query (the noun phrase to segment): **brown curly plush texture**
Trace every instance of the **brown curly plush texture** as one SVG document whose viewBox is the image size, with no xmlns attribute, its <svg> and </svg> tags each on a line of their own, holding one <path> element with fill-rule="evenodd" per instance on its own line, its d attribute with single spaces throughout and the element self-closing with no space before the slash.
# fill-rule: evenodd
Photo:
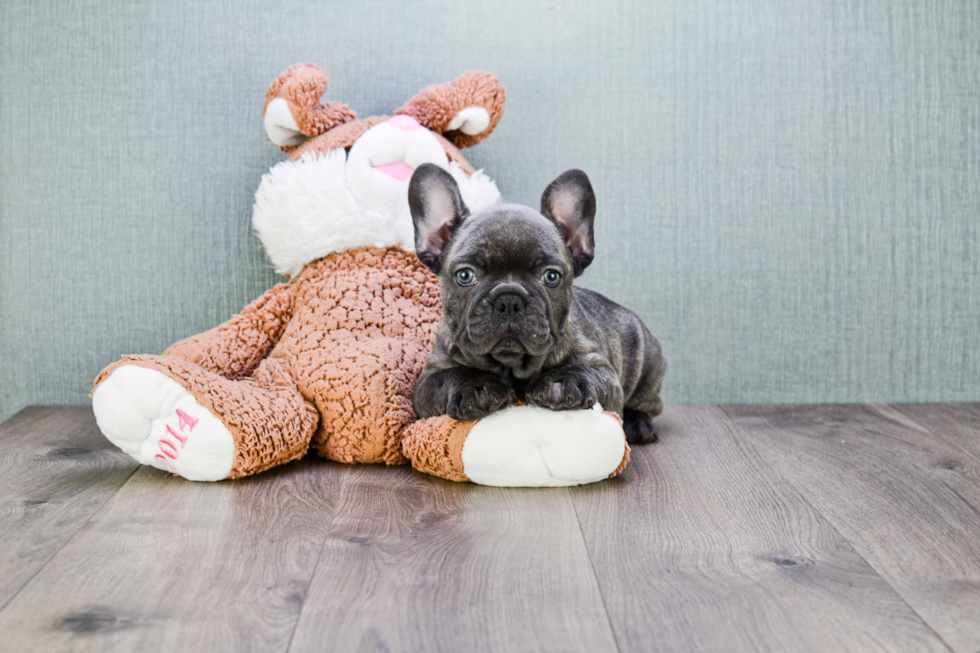
<svg viewBox="0 0 980 653">
<path fill-rule="evenodd" d="M 415 382 L 432 347 L 441 314 L 438 280 L 413 254 L 399 249 L 358 248 L 330 255 L 310 264 L 292 282 L 278 285 L 221 326 L 173 345 L 161 356 L 130 356 L 102 371 L 95 386 L 121 365 L 134 364 L 160 371 L 184 386 L 202 405 L 223 420 L 235 438 L 236 458 L 231 478 L 253 473 L 304 455 L 308 441 L 319 455 L 341 462 L 404 464 L 401 441 L 405 429 L 415 421 L 412 403 Z"/>
<path fill-rule="evenodd" d="M 389 119 L 387 116 L 373 116 L 341 125 L 325 133 L 310 139 L 294 148 L 288 160 L 293 161 L 300 159 L 305 152 L 314 152 L 323 153 L 333 149 L 341 148 L 348 150 L 353 146 L 354 142 L 372 127 Z"/>
<path fill-rule="evenodd" d="M 432 475 L 458 482 L 470 481 L 464 470 L 461 456 L 464 443 L 471 429 L 478 422 L 472 421 L 461 422 L 444 415 L 414 422 L 406 431 L 402 441 L 402 448 L 405 456 L 417 470 Z"/>
<path fill-rule="evenodd" d="M 461 153 L 460 148 L 473 146 L 491 134 L 503 115 L 506 96 L 503 86 L 494 74 L 483 72 L 469 72 L 450 82 L 430 86 L 424 89 L 394 113 L 413 116 L 418 122 L 432 131 L 443 145 L 449 159 L 458 163 L 468 175 L 476 170 Z M 327 89 L 329 77 L 323 70 L 312 64 L 297 64 L 283 72 L 267 91 L 263 115 L 269 102 L 278 97 L 285 98 L 301 132 L 312 138 L 297 146 L 279 146 L 282 150 L 291 153 L 289 160 L 297 160 L 306 152 L 323 152 L 340 148 L 349 150 L 360 136 L 373 126 L 388 120 L 390 116 L 373 116 L 358 120 L 353 110 L 340 103 L 319 104 L 319 99 Z M 470 136 L 457 130 L 446 132 L 450 122 L 460 110 L 473 106 L 481 106 L 487 109 L 491 119 L 488 128 L 479 134 Z"/>
<path fill-rule="evenodd" d="M 280 98 L 285 99 L 301 133 L 311 137 L 319 135 L 338 126 L 356 119 L 356 113 L 343 103 L 333 102 L 323 104 L 319 101 L 329 86 L 329 75 L 317 66 L 308 63 L 294 65 L 282 73 L 272 84 L 266 93 L 266 101 L 263 107 L 263 116 L 268 105 L 273 99 Z M 282 151 L 290 152 L 297 146 L 281 146 Z"/>
<path fill-rule="evenodd" d="M 396 115 L 402 114 L 412 116 L 421 124 L 434 132 L 443 134 L 459 148 L 470 147 L 480 142 L 492 133 L 502 117 L 506 98 L 505 89 L 495 74 L 474 70 L 450 82 L 430 86 L 424 89 L 395 112 Z M 475 135 L 469 135 L 457 130 L 447 131 L 450 122 L 461 110 L 471 106 L 482 106 L 489 112 L 490 123 L 487 129 Z"/>
<path fill-rule="evenodd" d="M 220 419 L 232 434 L 235 446 L 235 458 L 228 478 L 238 478 L 258 473 L 301 457 L 307 453 L 309 440 L 318 421 L 316 409 L 299 394 L 294 380 L 280 361 L 269 359 L 264 360 L 248 379 L 232 380 L 177 356 L 128 356 L 104 369 L 95 380 L 95 388 L 118 368 L 125 365 L 133 365 L 161 372 L 186 388 L 202 406 Z"/>
<path fill-rule="evenodd" d="M 249 376 L 279 340 L 292 314 L 295 288 L 292 284 L 279 284 L 249 305 L 240 313 L 222 325 L 174 344 L 164 352 L 163 356 L 176 356 L 192 362 L 209 371 L 233 380 Z M 229 347 L 229 343 L 235 343 L 235 347 Z"/>
</svg>

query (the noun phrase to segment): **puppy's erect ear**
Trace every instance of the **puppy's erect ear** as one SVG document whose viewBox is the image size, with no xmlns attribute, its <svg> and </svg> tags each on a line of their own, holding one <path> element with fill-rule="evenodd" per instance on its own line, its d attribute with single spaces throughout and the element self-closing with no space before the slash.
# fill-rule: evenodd
<svg viewBox="0 0 980 653">
<path fill-rule="evenodd" d="M 565 172 L 551 182 L 542 194 L 541 203 L 541 213 L 556 222 L 571 253 L 575 275 L 579 276 L 593 260 L 595 247 L 593 226 L 596 209 L 596 198 L 587 175 L 580 170 L 574 169 Z"/>
<path fill-rule="evenodd" d="M 425 163 L 416 168 L 409 183 L 408 194 L 409 205 L 414 225 L 416 252 L 419 260 L 437 274 L 441 267 L 441 257 L 445 247 L 451 239 L 454 232 L 470 213 L 463 202 L 458 186 L 451 175 L 435 164 Z"/>
</svg>

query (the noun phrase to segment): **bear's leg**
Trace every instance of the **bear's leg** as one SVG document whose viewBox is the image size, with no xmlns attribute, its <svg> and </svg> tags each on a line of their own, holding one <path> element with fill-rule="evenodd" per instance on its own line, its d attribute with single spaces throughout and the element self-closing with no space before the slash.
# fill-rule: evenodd
<svg viewBox="0 0 980 653">
<path fill-rule="evenodd" d="M 598 404 L 591 409 L 555 411 L 532 405 L 512 406 L 477 421 L 461 422 L 442 416 L 418 421 L 407 430 L 402 441 L 404 454 L 419 471 L 455 481 L 472 481 L 482 485 L 524 487 L 571 486 L 594 482 L 617 475 L 627 464 L 630 453 L 618 415 L 603 411 Z"/>
<path fill-rule="evenodd" d="M 99 427 L 110 441 L 138 461 L 193 480 L 210 481 L 247 476 L 303 456 L 318 420 L 316 409 L 303 399 L 284 366 L 270 358 L 262 362 L 250 378 L 230 380 L 180 358 L 168 356 L 134 356 L 110 366 L 99 375 L 93 395 L 93 408 Z"/>
<path fill-rule="evenodd" d="M 421 372 L 430 348 L 427 343 L 392 337 L 367 338 L 363 337 L 331 342 L 330 350 L 324 352 L 324 362 L 316 367 L 316 379 L 303 379 L 304 387 L 309 384 L 322 418 L 320 427 L 313 438 L 312 446 L 318 454 L 328 459 L 340 462 L 403 464 L 407 462 L 402 452 L 401 438 L 406 428 L 416 420 L 412 400 L 416 380 Z"/>
</svg>

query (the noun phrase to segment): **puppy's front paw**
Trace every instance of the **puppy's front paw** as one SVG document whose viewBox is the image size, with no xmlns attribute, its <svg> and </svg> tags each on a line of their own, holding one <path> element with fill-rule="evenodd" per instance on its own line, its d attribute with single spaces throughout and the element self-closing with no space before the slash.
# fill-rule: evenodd
<svg viewBox="0 0 980 653">
<path fill-rule="evenodd" d="M 446 412 L 452 418 L 461 421 L 466 421 L 480 419 L 495 411 L 505 407 L 516 401 L 516 394 L 512 388 L 495 376 L 489 375 L 480 375 L 462 381 L 449 393 Z"/>
<path fill-rule="evenodd" d="M 591 408 L 597 401 L 598 392 L 596 382 L 588 373 L 581 370 L 558 369 L 545 374 L 530 384 L 525 395 L 528 402 L 540 406 L 553 410 L 569 410 Z"/>
</svg>

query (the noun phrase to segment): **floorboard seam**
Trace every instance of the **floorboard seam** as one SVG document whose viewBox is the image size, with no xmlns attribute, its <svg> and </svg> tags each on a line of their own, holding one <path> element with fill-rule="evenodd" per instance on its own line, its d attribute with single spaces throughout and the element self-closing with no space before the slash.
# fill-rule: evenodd
<svg viewBox="0 0 980 653">
<path fill-rule="evenodd" d="M 571 495 L 571 491 L 566 488 L 566 492 L 573 509 L 578 527 L 582 540 L 583 547 L 585 550 L 589 564 L 603 607 L 614 642 L 617 651 L 621 653 L 622 650 L 619 643 L 615 628 L 612 623 L 605 597 L 602 590 L 592 558 L 592 554 L 589 548 L 574 499 Z"/>
<path fill-rule="evenodd" d="M 16 592 L 0 607 L 0 613 L 2 613 L 36 577 L 50 565 L 51 561 L 55 559 L 74 539 L 113 498 L 131 479 L 136 472 L 141 469 L 142 465 L 136 465 L 132 471 L 126 478 L 106 499 L 103 503 L 95 508 L 91 513 L 65 541 L 62 546 L 58 548 Z"/>
<path fill-rule="evenodd" d="M 793 488 L 803 503 L 811 509 L 840 537 L 842 541 L 847 543 L 858 557 L 884 582 L 921 622 L 951 653 L 957 652 L 908 601 L 904 595 L 889 581 L 875 565 L 871 563 L 854 542 L 843 534 L 830 516 L 826 515 L 813 504 L 800 487 L 782 472 L 752 441 L 724 407 L 718 406 L 719 410 L 729 422 L 738 435 L 740 440 L 753 450 L 770 468 L 778 477 Z"/>
<path fill-rule="evenodd" d="M 288 653 L 292 648 L 294 638 L 302 617 L 307 605 L 307 601 L 309 594 L 309 590 L 317 574 L 323 555 L 323 551 L 330 540 L 329 533 L 338 513 L 339 507 L 339 502 L 343 495 L 351 473 L 352 465 L 347 465 L 344 469 L 344 475 L 338 491 L 337 501 L 332 512 L 329 524 L 326 526 L 327 537 L 325 537 L 318 554 L 316 563 L 310 575 L 307 590 L 304 596 L 303 603 L 297 616 L 286 647 L 284 650 Z"/>
</svg>

